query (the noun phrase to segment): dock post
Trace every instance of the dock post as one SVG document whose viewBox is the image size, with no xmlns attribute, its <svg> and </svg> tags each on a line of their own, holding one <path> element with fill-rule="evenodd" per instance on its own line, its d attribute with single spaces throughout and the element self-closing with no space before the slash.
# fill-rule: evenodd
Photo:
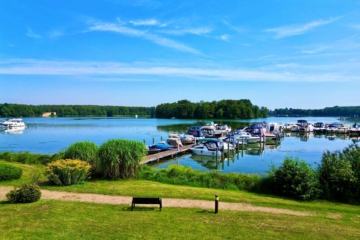
<svg viewBox="0 0 360 240">
<path fill-rule="evenodd" d="M 155 144 L 154 139 L 154 138 L 153 136 L 152 143 Z"/>
<path fill-rule="evenodd" d="M 159 141 L 163 141 L 163 140 L 161 135 L 161 140 Z"/>
</svg>

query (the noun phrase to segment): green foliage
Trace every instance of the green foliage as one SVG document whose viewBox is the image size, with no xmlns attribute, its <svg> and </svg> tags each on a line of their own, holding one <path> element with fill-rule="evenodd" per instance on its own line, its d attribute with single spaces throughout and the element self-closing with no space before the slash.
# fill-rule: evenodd
<svg viewBox="0 0 360 240">
<path fill-rule="evenodd" d="M 19 179 L 22 175 L 22 169 L 20 168 L 5 164 L 0 164 L 0 180 L 8 180 Z"/>
<path fill-rule="evenodd" d="M 327 151 L 327 152 L 323 154 L 321 163 L 318 169 L 319 174 L 320 182 L 322 186 L 325 198 L 348 202 L 351 201 L 360 201 L 360 147 L 355 144 L 351 144 L 341 152 L 339 151 L 331 152 Z"/>
<path fill-rule="evenodd" d="M 299 116 L 313 116 L 317 117 L 328 116 L 356 116 L 357 120 L 360 113 L 360 106 L 345 106 L 343 107 L 336 106 L 332 107 L 327 107 L 323 109 L 294 109 L 290 108 L 278 109 L 268 112 L 270 116 L 290 116 L 288 117 L 294 116 L 298 117 Z"/>
<path fill-rule="evenodd" d="M 59 186 L 66 186 L 83 183 L 87 179 L 91 165 L 87 162 L 75 159 L 61 159 L 54 162 L 48 164 L 45 168 L 45 174 L 52 183 Z"/>
<path fill-rule="evenodd" d="M 25 152 L 20 152 L 16 153 L 8 152 L 0 152 L 0 158 L 9 162 L 16 162 L 28 164 L 41 164 L 45 165 L 46 164 L 62 158 L 63 153 L 61 151 L 58 153 L 52 155 L 34 154 L 30 153 L 27 151 Z"/>
<path fill-rule="evenodd" d="M 185 119 L 195 119 L 193 118 L 202 119 L 220 119 L 224 118 L 231 119 L 247 119 L 254 118 L 267 117 L 268 113 L 268 109 L 264 107 L 259 108 L 258 106 L 254 105 L 247 99 L 243 99 L 241 100 L 222 100 L 218 102 L 215 101 L 209 102 L 200 101 L 199 103 L 193 103 L 187 100 L 182 100 L 175 103 L 167 103 L 161 104 L 156 107 L 156 116 L 160 118 L 169 118 L 173 117 Z"/>
<path fill-rule="evenodd" d="M 121 178 L 129 178 L 134 177 L 139 167 L 140 162 L 147 154 L 147 150 L 145 146 L 142 142 L 129 140 L 119 139 L 111 139 L 102 144 L 99 149 L 99 162 L 100 168 L 102 172 L 106 178 L 114 179 Z"/>
<path fill-rule="evenodd" d="M 77 142 L 69 146 L 64 152 L 64 159 L 79 159 L 87 162 L 92 166 L 92 170 L 95 170 L 98 164 L 98 152 L 99 148 L 95 143 L 87 141 L 83 141 L 85 142 Z"/>
<path fill-rule="evenodd" d="M 262 180 L 258 175 L 241 174 L 233 173 L 221 174 L 217 172 L 203 172 L 197 171 L 187 166 L 173 165 L 169 165 L 167 169 L 162 169 L 158 171 L 154 169 L 147 167 L 142 167 L 137 177 L 141 179 L 151 180 L 166 183 L 180 185 L 185 185 L 199 187 L 217 188 L 224 189 L 236 190 L 257 191 L 261 188 Z"/>
<path fill-rule="evenodd" d="M 10 203 L 28 203 L 35 202 L 39 200 L 41 196 L 41 192 L 39 186 L 35 184 L 29 183 L 25 183 L 18 189 L 11 190 L 8 194 L 7 192 L 6 196 L 7 198 Z"/>
<path fill-rule="evenodd" d="M 290 157 L 286 157 L 282 165 L 276 168 L 273 164 L 269 173 L 270 177 L 273 181 L 272 183 L 273 191 L 277 194 L 279 194 L 297 199 L 303 200 L 316 199 L 320 193 L 320 189 L 318 177 L 316 170 L 311 167 L 304 161 L 297 158 L 293 159 Z"/>
<path fill-rule="evenodd" d="M 107 106 L 85 105 L 37 105 L 39 106 L 20 104 L 0 104 L 0 117 L 30 117 L 41 116 L 45 112 L 51 112 L 53 117 L 55 111 L 57 116 L 61 117 L 66 116 L 105 116 L 128 115 L 141 115 L 155 117 L 155 107 L 137 107 L 115 106 Z"/>
</svg>

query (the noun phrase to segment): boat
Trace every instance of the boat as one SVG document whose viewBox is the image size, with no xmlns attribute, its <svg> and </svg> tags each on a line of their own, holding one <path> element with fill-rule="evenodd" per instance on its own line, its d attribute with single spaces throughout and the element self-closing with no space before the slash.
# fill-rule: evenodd
<svg viewBox="0 0 360 240">
<path fill-rule="evenodd" d="M 9 134 L 20 135 L 18 134 L 23 134 L 23 132 L 26 127 L 24 126 L 22 127 L 6 128 L 4 128 L 4 132 Z"/>
<path fill-rule="evenodd" d="M 22 120 L 24 119 L 20 118 L 9 118 L 4 121 L 0 122 L 1 126 L 5 129 L 16 128 L 25 128 L 26 126 L 24 122 Z"/>
<path fill-rule="evenodd" d="M 341 134 L 346 134 L 350 133 L 350 126 L 342 125 L 344 126 L 339 126 L 335 131 L 336 133 Z"/>
<path fill-rule="evenodd" d="M 224 134 L 226 134 L 231 131 L 231 127 L 225 124 L 218 124 L 217 126 L 216 124 L 215 133 L 216 135 L 221 136 Z"/>
<path fill-rule="evenodd" d="M 193 135 L 187 134 L 179 134 L 180 139 L 183 145 L 188 144 L 193 144 L 195 141 L 195 137 Z"/>
<path fill-rule="evenodd" d="M 200 128 L 202 129 L 201 130 L 203 133 L 205 138 L 214 138 L 218 136 L 216 133 L 215 128 L 212 126 L 204 126 Z"/>
<path fill-rule="evenodd" d="M 314 126 L 313 131 L 316 133 L 324 133 L 326 130 L 325 124 L 322 122 L 316 122 L 315 124 L 314 122 L 313 128 Z"/>
<path fill-rule="evenodd" d="M 333 124 L 329 124 L 326 128 L 326 133 L 335 133 L 337 130 L 337 128 L 345 126 L 343 124 L 339 123 L 331 123 Z"/>
<path fill-rule="evenodd" d="M 179 135 L 175 134 L 170 134 L 168 139 L 166 141 L 167 144 L 174 147 L 174 148 L 181 147 L 183 146 L 180 138 Z"/>
<path fill-rule="evenodd" d="M 297 125 L 298 123 L 299 128 L 299 132 L 303 132 L 301 133 L 308 132 L 313 132 L 314 128 L 312 124 L 307 122 L 307 120 L 298 120 Z"/>
<path fill-rule="evenodd" d="M 201 129 L 201 126 L 191 126 L 186 133 L 186 134 L 191 135 L 196 138 L 194 139 L 196 140 L 200 139 L 205 138 L 205 135 Z"/>
<path fill-rule="evenodd" d="M 266 126 L 266 132 L 268 133 L 272 133 L 276 135 L 276 134 L 280 134 L 282 126 L 280 124 L 273 122 L 269 123 Z"/>
<path fill-rule="evenodd" d="M 193 154 L 207 156 L 221 156 L 221 147 L 222 147 L 219 141 L 215 139 L 200 139 L 198 144 L 190 149 L 190 150 Z"/>
<path fill-rule="evenodd" d="M 282 127 L 283 131 L 292 131 L 292 127 L 295 126 L 297 126 L 296 123 L 287 123 Z"/>
<path fill-rule="evenodd" d="M 158 151 L 155 149 L 160 149 L 160 151 L 164 151 L 169 150 L 174 148 L 174 147 L 168 144 L 164 141 L 161 141 L 161 142 L 149 146 L 148 149 L 151 150 Z"/>
</svg>

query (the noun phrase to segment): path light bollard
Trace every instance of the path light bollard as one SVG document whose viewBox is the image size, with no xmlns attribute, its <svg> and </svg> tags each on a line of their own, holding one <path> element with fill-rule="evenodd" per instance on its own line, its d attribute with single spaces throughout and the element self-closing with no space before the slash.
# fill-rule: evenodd
<svg viewBox="0 0 360 240">
<path fill-rule="evenodd" d="M 219 213 L 218 212 L 218 207 L 219 197 L 217 193 L 215 196 L 215 214 Z"/>
</svg>

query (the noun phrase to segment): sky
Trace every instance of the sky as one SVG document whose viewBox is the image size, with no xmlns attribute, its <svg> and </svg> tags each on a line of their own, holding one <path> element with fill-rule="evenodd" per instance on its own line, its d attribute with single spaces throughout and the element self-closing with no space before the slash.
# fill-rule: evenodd
<svg viewBox="0 0 360 240">
<path fill-rule="evenodd" d="M 42 104 L 140 106 L 150 107 L 186 99 L 192 102 L 249 99 L 253 104 L 271 109 L 286 108 L 317 109 L 336 106 L 360 106 L 360 0 L 256 0 L 252 1 L 242 0 L 183 0 L 179 1 L 157 0 L 63 0 L 59 1 L 41 0 L 19 0 L 15 1 L 0 1 L 0 103 L 12 103 L 38 105 Z"/>
</svg>

